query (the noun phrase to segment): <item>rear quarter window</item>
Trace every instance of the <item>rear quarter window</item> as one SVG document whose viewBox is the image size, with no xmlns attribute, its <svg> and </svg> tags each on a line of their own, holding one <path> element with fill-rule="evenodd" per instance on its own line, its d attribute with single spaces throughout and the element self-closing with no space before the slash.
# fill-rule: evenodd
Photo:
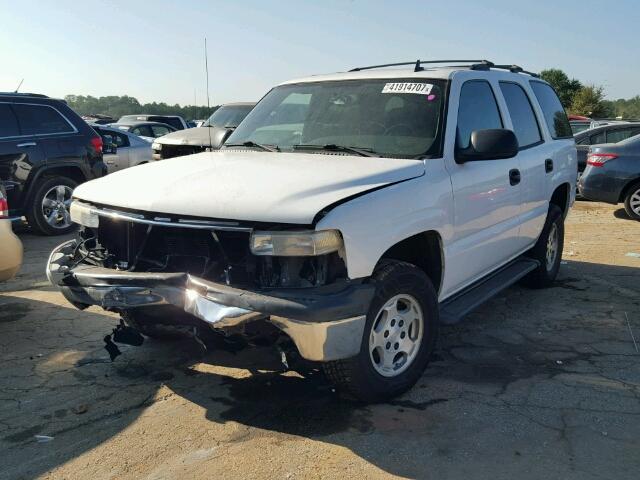
<svg viewBox="0 0 640 480">
<path fill-rule="evenodd" d="M 551 134 L 554 139 L 567 138 L 572 138 L 573 135 L 567 115 L 556 93 L 550 85 L 539 81 L 531 81 L 530 83 L 535 96 L 542 110 L 546 124 Z"/>
</svg>

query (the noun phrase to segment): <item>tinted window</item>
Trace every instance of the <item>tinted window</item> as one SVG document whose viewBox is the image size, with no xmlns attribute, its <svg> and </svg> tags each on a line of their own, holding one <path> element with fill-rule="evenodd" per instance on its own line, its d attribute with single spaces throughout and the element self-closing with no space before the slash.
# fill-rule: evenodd
<svg viewBox="0 0 640 480">
<path fill-rule="evenodd" d="M 611 130 L 607 132 L 607 143 L 617 143 L 630 137 L 640 133 L 640 129 L 636 128 L 629 128 L 625 129 L 619 129 Z"/>
<path fill-rule="evenodd" d="M 104 138 L 108 135 L 110 137 L 112 142 L 115 143 L 118 148 L 125 147 L 129 146 L 129 140 L 127 136 L 123 134 L 117 133 L 111 130 L 96 129 L 100 135 Z"/>
<path fill-rule="evenodd" d="M 545 118 L 545 121 L 553 138 L 568 138 L 572 137 L 572 132 L 567 115 L 558 97 L 553 88 L 546 84 L 538 81 L 532 81 L 530 84 L 539 103 Z"/>
<path fill-rule="evenodd" d="M 0 137 L 9 137 L 16 136 L 20 135 L 19 129 L 16 117 L 11 109 L 9 104 L 0 104 Z"/>
<path fill-rule="evenodd" d="M 500 87 L 504 97 L 513 124 L 513 128 L 520 147 L 526 147 L 541 141 L 541 136 L 538 124 L 531 104 L 527 95 L 522 87 L 514 83 L 504 82 L 500 82 Z"/>
<path fill-rule="evenodd" d="M 74 132 L 73 127 L 56 110 L 49 106 L 39 105 L 15 104 L 13 108 L 17 116 L 23 135 L 44 134 L 65 133 Z"/>
<path fill-rule="evenodd" d="M 576 141 L 576 144 L 579 145 L 588 145 L 590 144 L 589 137 L 583 137 L 583 138 Z"/>
<path fill-rule="evenodd" d="M 492 89 L 488 82 L 482 81 L 467 81 L 461 88 L 458 112 L 457 141 L 457 146 L 463 149 L 468 147 L 470 142 L 471 133 L 476 130 L 503 128 L 503 125 L 495 98 Z"/>
<path fill-rule="evenodd" d="M 604 131 L 602 131 L 589 137 L 589 142 L 591 145 L 595 145 L 599 144 L 606 143 L 606 135 Z"/>
</svg>

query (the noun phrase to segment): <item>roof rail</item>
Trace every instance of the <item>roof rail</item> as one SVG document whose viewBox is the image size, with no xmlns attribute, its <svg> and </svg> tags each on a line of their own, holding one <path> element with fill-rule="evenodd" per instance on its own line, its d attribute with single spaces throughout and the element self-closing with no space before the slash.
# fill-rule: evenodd
<svg viewBox="0 0 640 480">
<path fill-rule="evenodd" d="M 47 95 L 34 93 L 18 92 L 0 92 L 0 95 L 22 96 L 36 97 L 41 98 L 49 98 Z"/>
<path fill-rule="evenodd" d="M 486 59 L 482 59 L 480 60 L 430 60 L 426 61 L 418 60 L 414 62 L 405 62 L 359 67 L 349 70 L 351 72 L 373 69 L 397 66 L 415 65 L 414 72 L 423 71 L 422 64 L 469 64 L 468 67 L 472 70 L 489 70 L 493 68 L 507 70 L 513 73 L 522 73 L 527 74 L 533 77 L 539 78 L 539 74 L 527 71 L 516 65 L 498 65 Z"/>
<path fill-rule="evenodd" d="M 398 66 L 415 65 L 414 71 L 416 72 L 424 70 L 421 64 L 436 64 L 455 63 L 472 64 L 470 68 L 479 67 L 474 69 L 487 69 L 494 65 L 493 63 L 487 60 L 434 60 L 422 61 L 418 59 L 417 61 L 386 64 L 377 65 L 354 68 L 348 71 L 353 72 L 372 69 Z"/>
</svg>

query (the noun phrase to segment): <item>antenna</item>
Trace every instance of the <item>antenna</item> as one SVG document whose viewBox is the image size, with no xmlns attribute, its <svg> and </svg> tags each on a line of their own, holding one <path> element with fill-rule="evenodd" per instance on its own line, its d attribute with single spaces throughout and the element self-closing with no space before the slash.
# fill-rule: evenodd
<svg viewBox="0 0 640 480">
<path fill-rule="evenodd" d="M 24 80 L 24 77 L 19 83 L 14 93 L 18 93 L 19 89 L 21 86 Z"/>
<path fill-rule="evenodd" d="M 207 40 L 205 36 L 204 40 L 205 60 L 206 82 L 207 103 L 208 113 L 210 112 L 210 106 L 209 85 L 209 80 L 208 61 L 207 44 Z M 211 129 L 208 125 L 208 131 L 210 151 L 212 150 Z"/>
</svg>

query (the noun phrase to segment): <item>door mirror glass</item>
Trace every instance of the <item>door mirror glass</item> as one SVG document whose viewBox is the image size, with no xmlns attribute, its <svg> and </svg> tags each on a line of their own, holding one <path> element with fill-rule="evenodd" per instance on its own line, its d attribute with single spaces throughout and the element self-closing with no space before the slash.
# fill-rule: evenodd
<svg viewBox="0 0 640 480">
<path fill-rule="evenodd" d="M 513 131 L 506 129 L 485 129 L 483 130 L 475 130 L 471 133 L 469 145 L 467 148 L 457 150 L 456 155 L 456 163 L 462 163 L 473 161 L 503 159 L 511 158 L 517 155 L 518 151 L 518 142 Z"/>
</svg>

